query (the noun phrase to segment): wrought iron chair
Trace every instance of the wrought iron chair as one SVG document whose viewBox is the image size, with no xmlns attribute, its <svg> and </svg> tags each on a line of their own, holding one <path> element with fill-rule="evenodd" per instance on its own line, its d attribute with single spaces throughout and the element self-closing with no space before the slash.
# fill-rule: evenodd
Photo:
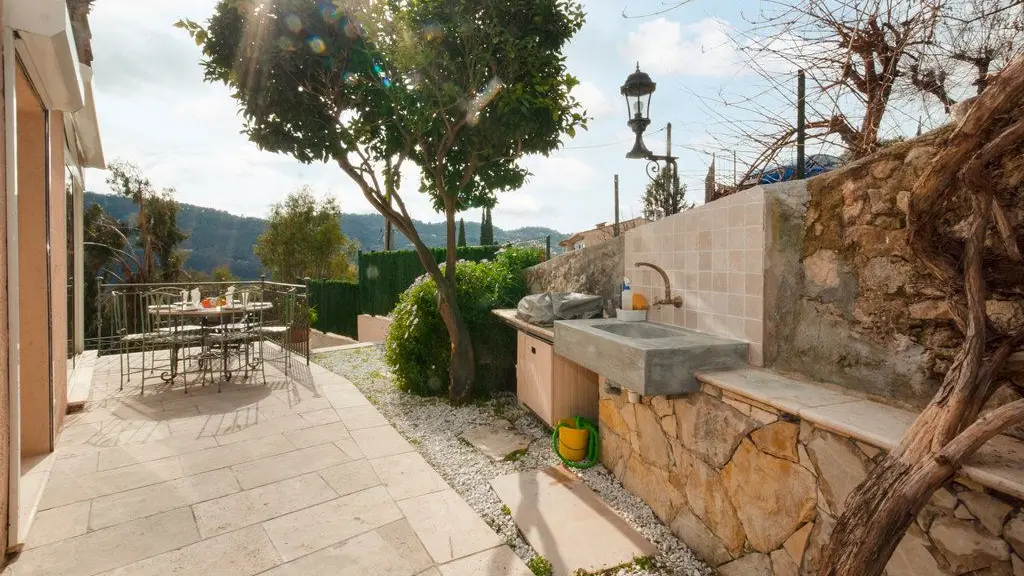
<svg viewBox="0 0 1024 576">
<path fill-rule="evenodd" d="M 295 325 L 297 302 L 296 288 L 290 288 L 286 291 L 275 293 L 277 303 L 275 303 L 276 310 L 271 314 L 271 319 L 265 322 L 260 331 L 263 339 L 268 340 L 280 347 L 283 353 L 285 368 L 285 377 L 289 374 L 291 355 L 291 333 Z"/>
<path fill-rule="evenodd" d="M 220 320 L 205 337 L 204 344 L 207 352 L 204 354 L 206 371 L 212 375 L 215 365 L 219 363 L 223 377 L 217 380 L 219 393 L 223 380 L 230 380 L 234 375 L 231 369 L 233 361 L 237 366 L 243 373 L 243 380 L 247 380 L 250 372 L 260 369 L 264 386 L 266 379 L 263 363 L 263 349 L 261 336 L 263 325 L 263 309 L 259 301 L 251 303 L 244 298 L 242 302 L 236 302 L 228 309 L 223 312 Z"/>
</svg>

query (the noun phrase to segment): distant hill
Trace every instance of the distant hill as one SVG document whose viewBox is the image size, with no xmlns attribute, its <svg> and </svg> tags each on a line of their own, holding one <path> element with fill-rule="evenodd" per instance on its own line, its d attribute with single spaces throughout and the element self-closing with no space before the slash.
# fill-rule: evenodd
<svg viewBox="0 0 1024 576">
<path fill-rule="evenodd" d="M 191 270 L 209 272 L 217 266 L 228 265 L 234 274 L 244 279 L 255 279 L 261 274 L 261 263 L 253 253 L 253 245 L 266 226 L 263 219 L 239 216 L 224 211 L 182 203 L 179 207 L 178 223 L 181 228 L 189 234 L 189 239 L 182 245 L 188 252 L 186 267 Z M 341 218 L 342 230 L 351 239 L 357 241 L 363 251 L 383 250 L 384 217 L 378 214 L 343 214 Z M 536 240 L 542 242 L 547 235 L 551 236 L 552 247 L 568 236 L 552 229 L 541 227 L 528 227 L 512 230 L 495 227 L 495 240 L 500 243 Z M 85 192 L 85 205 L 98 204 L 111 216 L 120 220 L 135 218 L 136 207 L 127 199 L 114 195 Z M 427 246 L 443 246 L 445 242 L 445 226 L 443 222 L 427 223 L 416 220 L 415 225 Z M 479 243 L 480 223 L 466 221 L 467 243 L 474 244 Z M 407 239 L 396 232 L 395 244 L 397 249 L 412 248 Z"/>
</svg>

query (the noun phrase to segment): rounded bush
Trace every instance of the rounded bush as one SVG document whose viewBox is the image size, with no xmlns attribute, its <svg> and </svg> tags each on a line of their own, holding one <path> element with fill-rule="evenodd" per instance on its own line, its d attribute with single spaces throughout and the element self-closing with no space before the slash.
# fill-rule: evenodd
<svg viewBox="0 0 1024 576">
<path fill-rule="evenodd" d="M 476 379 L 474 390 L 477 395 L 485 395 L 496 389 L 510 388 L 514 380 L 515 332 L 491 314 L 492 309 L 515 307 L 527 291 L 523 274 L 524 269 L 543 261 L 543 251 L 537 248 L 509 247 L 499 252 L 491 262 L 459 262 L 456 271 L 456 291 L 459 304 L 470 333 L 476 360 Z M 447 330 L 439 311 L 436 284 L 427 274 L 418 279 L 401 295 L 392 315 L 392 322 L 385 344 L 385 358 L 400 388 L 419 395 L 447 395 L 450 378 L 451 345 Z"/>
</svg>

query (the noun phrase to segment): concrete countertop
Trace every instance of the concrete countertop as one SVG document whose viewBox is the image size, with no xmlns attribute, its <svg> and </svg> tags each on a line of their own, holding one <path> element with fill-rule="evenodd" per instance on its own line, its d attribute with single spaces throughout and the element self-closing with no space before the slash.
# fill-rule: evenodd
<svg viewBox="0 0 1024 576">
<path fill-rule="evenodd" d="M 550 343 L 554 343 L 554 328 L 534 325 L 518 318 L 516 309 L 496 309 L 491 312 L 502 321 L 516 329 L 527 333 L 535 337 Z"/>
</svg>

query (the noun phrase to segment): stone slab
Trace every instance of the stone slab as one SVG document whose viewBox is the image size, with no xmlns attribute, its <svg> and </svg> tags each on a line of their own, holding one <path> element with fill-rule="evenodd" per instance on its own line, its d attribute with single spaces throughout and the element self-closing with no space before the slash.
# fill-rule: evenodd
<svg viewBox="0 0 1024 576">
<path fill-rule="evenodd" d="M 700 385 L 693 375 L 698 371 L 737 368 L 747 365 L 748 343 L 737 340 L 711 335 L 680 327 L 650 322 L 634 323 L 609 318 L 603 319 L 555 321 L 554 353 L 597 373 L 623 387 L 643 395 L 671 395 L 697 391 Z"/>
<path fill-rule="evenodd" d="M 526 450 L 529 446 L 531 439 L 527 436 L 510 429 L 511 425 L 506 420 L 498 419 L 492 423 L 472 428 L 462 434 L 461 438 L 473 445 L 477 450 L 496 461 L 504 460 L 506 456 L 517 451 Z"/>
<path fill-rule="evenodd" d="M 514 520 L 526 539 L 536 551 L 550 561 L 556 576 L 566 576 L 581 568 L 590 571 L 598 571 L 630 562 L 638 556 L 649 556 L 657 553 L 657 549 L 632 528 L 577 477 L 558 466 L 506 475 L 492 480 L 491 485 L 504 504 L 510 508 Z"/>
</svg>

